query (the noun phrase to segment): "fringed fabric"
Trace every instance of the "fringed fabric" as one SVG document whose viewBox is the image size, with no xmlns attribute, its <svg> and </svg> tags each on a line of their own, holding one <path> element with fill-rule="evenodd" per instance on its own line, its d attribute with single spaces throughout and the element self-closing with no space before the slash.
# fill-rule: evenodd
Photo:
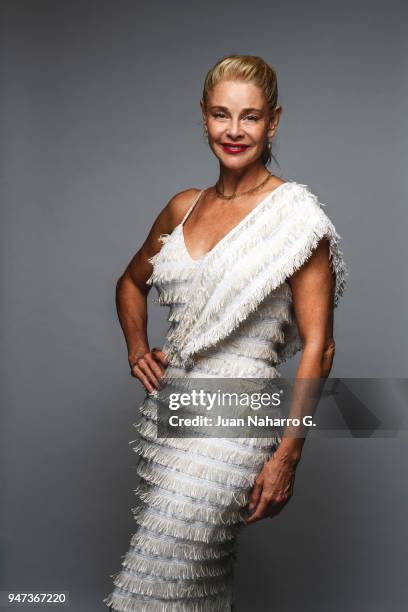
<svg viewBox="0 0 408 612">
<path fill-rule="evenodd" d="M 204 348 L 215 345 L 225 338 L 249 316 L 273 290 L 279 287 L 308 260 L 322 238 L 328 238 L 330 247 L 330 264 L 335 277 L 334 307 L 337 306 L 346 284 L 347 271 L 342 252 L 339 247 L 340 237 L 318 199 L 306 185 L 288 182 L 277 193 L 273 192 L 244 219 L 239 232 L 234 232 L 221 243 L 220 248 L 213 249 L 200 263 L 191 283 L 188 304 L 178 326 L 172 329 L 168 337 L 169 345 L 169 357 L 177 353 L 182 363 L 187 367 L 194 365 L 194 355 Z"/>
<path fill-rule="evenodd" d="M 188 453 L 213 459 L 222 462 L 226 465 L 238 466 L 241 469 L 248 468 L 256 470 L 259 466 L 270 458 L 270 450 L 261 449 L 255 453 L 252 449 L 248 449 L 247 445 L 241 443 L 241 439 L 232 439 L 224 440 L 210 438 L 206 439 L 184 438 L 171 438 L 167 436 L 157 438 L 157 425 L 155 421 L 143 418 L 139 422 L 134 424 L 142 439 L 148 440 L 158 444 L 168 445 L 174 448 L 178 448 Z M 271 444 L 279 444 L 279 438 L 271 439 Z"/>
<path fill-rule="evenodd" d="M 239 225 L 239 231 L 233 231 L 203 259 L 192 260 L 186 249 L 180 223 L 171 234 L 161 235 L 162 248 L 151 260 L 154 269 L 147 283 L 156 285 L 159 304 L 170 307 L 168 319 L 173 325 L 169 330 L 165 351 L 170 361 L 179 367 L 190 369 L 195 365 L 200 354 L 212 346 L 218 347 L 219 343 L 249 322 L 243 333 L 257 337 L 256 321 L 265 319 L 269 311 L 281 307 L 277 317 L 286 328 L 281 330 L 280 341 L 275 343 L 273 337 L 268 337 L 276 346 L 276 350 L 271 349 L 266 360 L 275 365 L 282 363 L 301 349 L 294 313 L 290 286 L 286 280 L 305 263 L 323 237 L 328 238 L 330 246 L 330 264 L 335 276 L 334 306 L 336 307 L 344 290 L 348 273 L 339 244 L 341 238 L 326 213 L 322 210 L 324 206 L 306 185 L 288 181 L 257 206 Z M 224 375 L 233 377 L 242 376 L 240 368 L 234 369 Z M 215 375 L 214 369 L 209 366 L 208 375 Z M 271 372 L 263 372 L 262 376 L 269 376 Z"/>
<path fill-rule="evenodd" d="M 176 391 L 187 391 L 196 386 L 195 378 L 217 377 L 228 378 L 279 378 L 281 373 L 274 367 L 301 349 L 294 312 L 291 289 L 287 279 L 308 259 L 322 237 L 328 237 L 330 245 L 330 262 L 336 279 L 334 302 L 336 307 L 345 286 L 346 270 L 339 244 L 340 237 L 315 196 L 307 186 L 290 181 L 268 196 L 205 257 L 193 261 L 186 249 L 181 224 L 170 234 L 160 235 L 161 250 L 149 260 L 153 268 L 147 283 L 156 287 L 158 304 L 169 307 L 168 320 L 170 325 L 162 349 L 170 360 L 165 376 Z M 140 407 L 140 419 L 134 424 L 139 437 L 129 442 L 138 459 L 135 470 L 139 481 L 134 490 L 136 502 L 132 510 L 136 528 L 130 539 L 128 551 L 122 557 L 122 569 L 113 576 L 114 589 L 103 601 L 110 609 L 125 612 L 233 612 L 233 574 L 237 551 L 237 535 L 244 526 L 250 493 L 256 477 L 281 443 L 279 432 L 272 429 L 268 438 L 213 439 L 208 437 L 192 438 L 158 437 L 159 404 L 167 396 L 156 390 L 147 394 Z"/>
</svg>

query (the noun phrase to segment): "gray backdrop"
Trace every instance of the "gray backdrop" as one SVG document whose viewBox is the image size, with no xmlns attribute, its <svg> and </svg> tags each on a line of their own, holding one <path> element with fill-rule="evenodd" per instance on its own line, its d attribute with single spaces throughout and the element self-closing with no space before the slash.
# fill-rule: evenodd
<svg viewBox="0 0 408 612">
<path fill-rule="evenodd" d="M 102 599 L 113 588 L 109 576 L 118 570 L 132 533 L 136 458 L 128 442 L 137 437 L 133 427 L 145 390 L 129 376 L 126 351 L 114 304 L 115 281 L 144 239 L 155 217 L 173 194 L 183 189 L 214 184 L 218 165 L 202 139 L 199 102 L 204 75 L 220 56 L 232 53 L 258 54 L 277 69 L 283 113 L 274 151 L 281 167 L 272 166 L 277 175 L 309 185 L 324 203 L 341 236 L 350 272 L 348 289 L 336 313 L 335 332 L 337 351 L 332 377 L 403 377 L 407 376 L 405 238 L 407 230 L 406 146 L 407 70 L 406 8 L 401 1 L 307 2 L 225 1 L 22 1 L 2 2 L 1 37 L 2 280 L 3 292 L 1 326 L 3 355 L 1 589 L 69 589 L 74 611 L 105 610 Z M 404 475 L 406 434 L 386 439 L 317 439 L 307 441 L 297 473 L 294 498 L 277 518 L 252 525 L 241 537 L 236 589 L 239 612 L 271 610 L 303 612 L 405 610 L 407 606 L 405 520 L 407 493 Z M 151 302 L 149 328 L 151 345 L 164 341 L 166 311 Z M 282 369 L 283 374 L 294 373 L 298 357 Z"/>
</svg>

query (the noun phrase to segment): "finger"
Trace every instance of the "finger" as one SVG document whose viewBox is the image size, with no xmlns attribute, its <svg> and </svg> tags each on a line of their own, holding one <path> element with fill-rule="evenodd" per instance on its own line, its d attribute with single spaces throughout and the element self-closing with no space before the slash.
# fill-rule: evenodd
<svg viewBox="0 0 408 612">
<path fill-rule="evenodd" d="M 166 355 L 161 349 L 155 348 L 151 350 L 154 351 L 154 357 L 158 359 L 165 367 L 167 367 L 169 363 L 169 361 Z"/>
<path fill-rule="evenodd" d="M 154 391 L 154 387 L 150 382 L 138 365 L 137 364 L 132 367 L 132 372 L 134 376 L 140 380 L 145 387 L 148 392 L 151 393 Z"/>
<path fill-rule="evenodd" d="M 162 379 L 165 373 L 165 371 L 163 367 L 159 364 L 155 358 L 155 356 L 152 352 L 145 355 L 145 359 L 146 361 L 149 365 L 153 373 L 154 373 L 158 380 Z"/>
<path fill-rule="evenodd" d="M 262 495 L 255 512 L 245 521 L 248 523 L 253 523 L 265 517 L 269 502 L 268 498 L 264 495 Z"/>
<path fill-rule="evenodd" d="M 150 365 L 153 360 L 149 352 L 144 355 L 138 360 L 137 364 L 148 378 L 149 380 L 154 386 L 156 389 L 159 385 L 158 380 L 155 374 L 152 370 Z"/>
<path fill-rule="evenodd" d="M 262 493 L 263 485 L 262 483 L 256 482 L 250 494 L 249 509 L 252 509 L 256 507 L 259 501 L 259 499 Z"/>
</svg>

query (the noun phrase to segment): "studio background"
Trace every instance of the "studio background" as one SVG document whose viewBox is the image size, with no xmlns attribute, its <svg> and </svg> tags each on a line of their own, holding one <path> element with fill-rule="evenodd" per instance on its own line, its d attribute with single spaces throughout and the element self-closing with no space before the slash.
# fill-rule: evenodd
<svg viewBox="0 0 408 612">
<path fill-rule="evenodd" d="M 283 112 L 273 150 L 279 162 L 270 169 L 281 177 L 309 185 L 321 200 L 340 235 L 350 274 L 346 291 L 335 314 L 336 357 L 331 377 L 407 377 L 406 273 L 407 193 L 407 70 L 406 5 L 397 1 L 316 2 L 216 1 L 13 1 L 1 2 L 0 106 L 2 295 L 1 576 L 0 589 L 69 590 L 74 612 L 105 611 L 102 600 L 113 587 L 109 576 L 117 571 L 136 525 L 129 509 L 135 504 L 136 459 L 129 442 L 137 437 L 133 427 L 145 390 L 129 373 L 126 350 L 114 303 L 115 283 L 167 201 L 180 190 L 214 184 L 218 166 L 202 137 L 199 101 L 206 72 L 221 56 L 233 53 L 258 54 L 276 68 Z M 316 438 L 306 442 L 296 478 L 294 496 L 279 517 L 250 526 L 241 534 L 236 580 L 238 612 L 277 610 L 283 612 L 406 611 L 408 596 L 405 576 L 407 491 L 405 474 L 407 434 L 403 430 L 397 437 L 364 439 Z M 149 295 L 149 339 L 152 346 L 161 344 L 166 330 L 165 311 L 153 302 L 155 289 Z M 284 375 L 294 374 L 298 357 L 280 369 Z"/>
</svg>

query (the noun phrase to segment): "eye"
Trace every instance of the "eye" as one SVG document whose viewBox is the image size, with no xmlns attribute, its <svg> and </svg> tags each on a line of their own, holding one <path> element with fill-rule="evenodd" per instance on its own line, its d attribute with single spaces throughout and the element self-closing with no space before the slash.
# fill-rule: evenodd
<svg viewBox="0 0 408 612">
<path fill-rule="evenodd" d="M 215 111 L 214 113 L 213 111 L 213 115 L 214 117 L 225 118 L 225 114 L 219 111 Z"/>
<path fill-rule="evenodd" d="M 259 121 L 259 117 L 254 115 L 249 115 L 244 118 L 247 119 L 251 121 Z"/>
</svg>

